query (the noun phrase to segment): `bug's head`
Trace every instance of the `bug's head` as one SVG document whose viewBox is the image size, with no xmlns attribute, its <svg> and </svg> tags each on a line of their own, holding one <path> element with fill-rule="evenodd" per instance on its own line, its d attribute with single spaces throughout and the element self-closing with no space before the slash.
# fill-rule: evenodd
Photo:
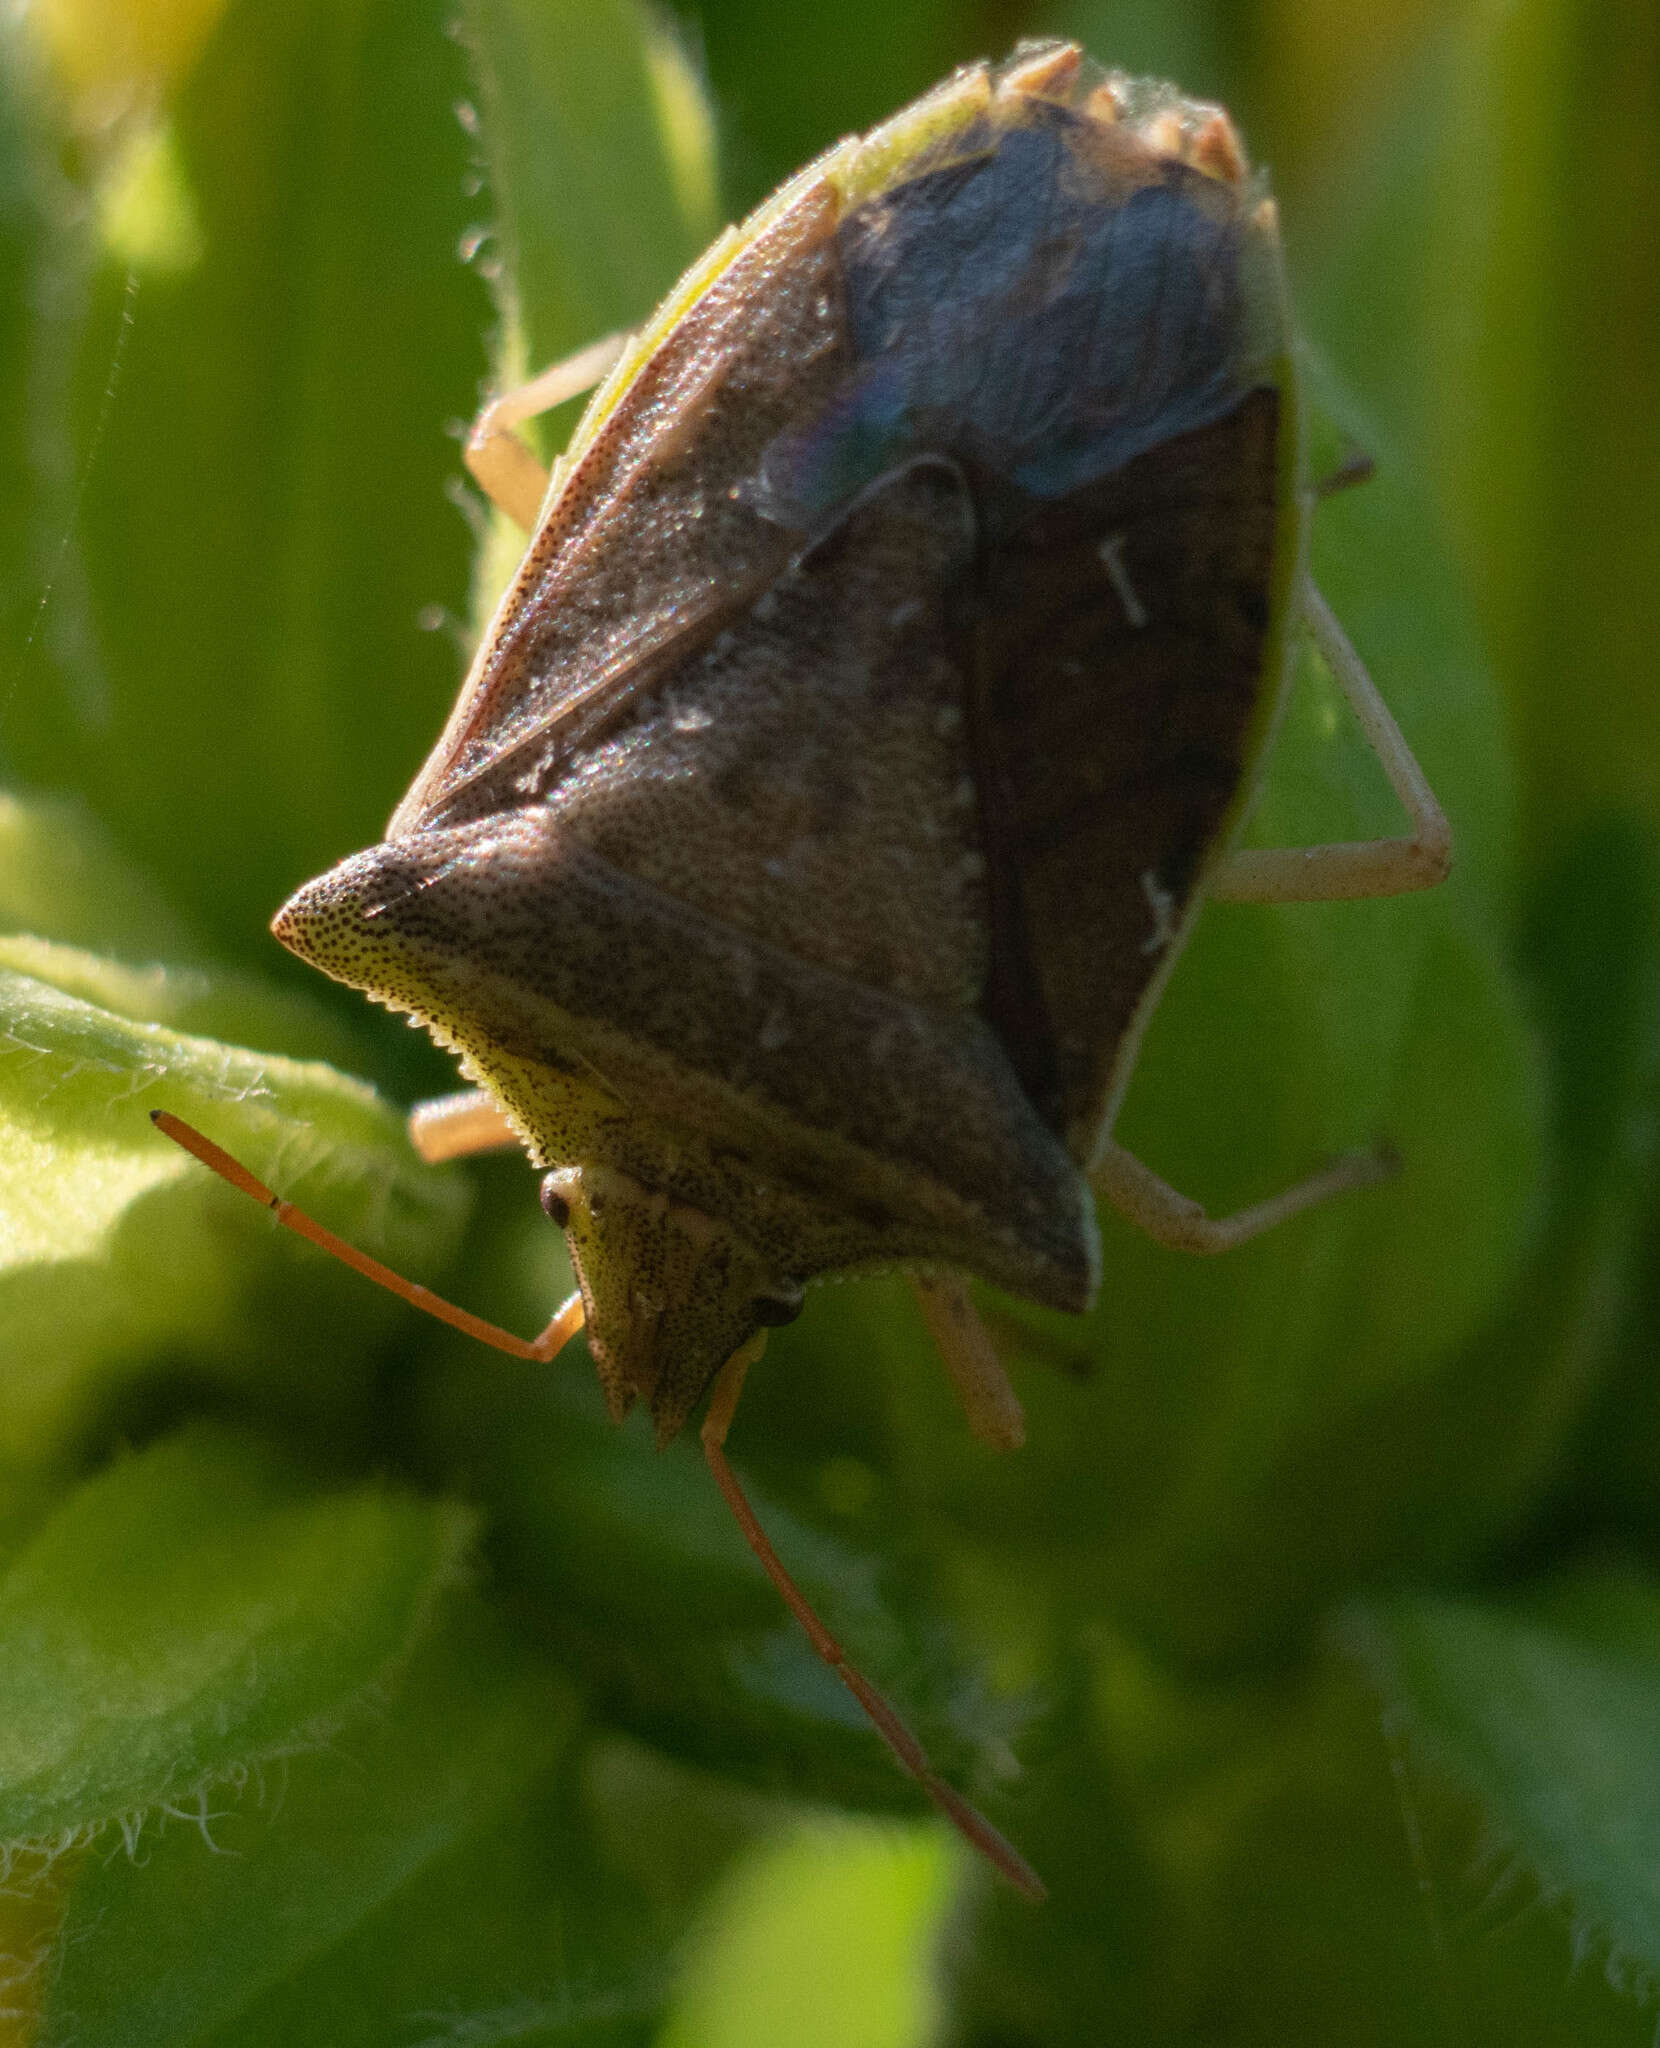
<svg viewBox="0 0 1660 2048">
<path fill-rule="evenodd" d="M 613 1416 L 619 1419 L 638 1397 L 649 1405 L 660 1443 L 673 1438 L 723 1362 L 759 1328 L 793 1320 L 803 1302 L 799 1283 L 778 1275 L 732 1226 L 644 1184 L 612 1165 L 566 1166 L 546 1175 L 541 1200 L 551 1219 L 565 1231 L 584 1299 L 587 1336 Z"/>
<path fill-rule="evenodd" d="M 324 971 L 423 1021 L 441 1043 L 464 1054 L 467 1074 L 517 1111 L 518 1126 L 541 1134 L 540 1158 L 576 1160 L 546 1176 L 543 1205 L 566 1233 L 584 1300 L 587 1334 L 611 1411 L 618 1419 L 639 1399 L 650 1407 L 660 1442 L 675 1435 L 719 1368 L 760 1326 L 788 1321 L 800 1307 L 799 1271 L 823 1269 L 824 1258 L 790 1269 L 757 1248 L 743 1228 L 688 1199 L 688 1159 L 700 1150 L 695 1139 L 650 1117 L 547 1052 L 559 1024 L 539 997 L 534 979 L 560 939 L 549 931 L 546 899 L 515 907 L 511 884 L 539 868 L 514 856 L 511 834 L 497 835 L 484 861 L 470 832 L 424 834 L 369 849 L 306 885 L 280 910 L 273 929 L 285 945 Z M 603 1155 L 620 1130 L 637 1177 Z M 557 873 L 545 894 L 557 899 Z"/>
</svg>

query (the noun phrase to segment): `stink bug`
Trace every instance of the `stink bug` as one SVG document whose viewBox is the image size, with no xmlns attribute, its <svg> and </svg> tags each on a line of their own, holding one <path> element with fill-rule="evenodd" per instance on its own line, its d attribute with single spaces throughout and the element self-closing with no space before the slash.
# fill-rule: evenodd
<svg viewBox="0 0 1660 2048">
<path fill-rule="evenodd" d="M 702 1438 L 715 1476 L 767 1571 L 908 1770 L 1007 1876 L 1039 1892 L 1025 1863 L 951 1787 L 811 1613 L 756 1524 L 722 1451 L 745 1372 L 815 1278 L 897 1265 L 911 1270 L 974 1427 L 996 1445 L 1019 1443 L 1021 1411 L 965 1292 L 971 1276 L 1064 1311 L 1089 1307 L 1099 1280 L 1096 1193 L 1169 1245 L 1215 1252 L 1386 1168 L 1354 1156 L 1237 1215 L 1213 1220 L 1112 1138 L 1144 1028 L 1206 895 L 1271 902 L 1380 895 L 1432 885 L 1447 871 L 1447 826 L 1391 717 L 1303 567 L 1310 507 L 1276 214 L 1224 111 L 1094 67 L 1070 44 L 963 71 L 867 137 L 834 148 L 707 253 L 639 334 L 594 349 L 485 411 L 467 451 L 483 488 L 533 534 L 443 734 L 379 844 L 298 891 L 274 926 L 293 951 L 428 1026 L 479 1090 L 415 1112 L 413 1140 L 429 1158 L 521 1141 L 544 1174 L 543 1205 L 568 1237 L 581 1291 L 532 1342 L 480 1324 L 345 1248 L 172 1117 L 162 1127 L 322 1244 L 492 1344 L 543 1360 L 583 1325 L 614 1416 L 643 1398 L 666 1441 L 708 1395 Z M 1402 839 L 1273 851 L 1233 850 L 1305 627 L 1324 653 L 1411 819 Z M 603 378 L 568 452 L 544 475 L 513 426 Z"/>
</svg>

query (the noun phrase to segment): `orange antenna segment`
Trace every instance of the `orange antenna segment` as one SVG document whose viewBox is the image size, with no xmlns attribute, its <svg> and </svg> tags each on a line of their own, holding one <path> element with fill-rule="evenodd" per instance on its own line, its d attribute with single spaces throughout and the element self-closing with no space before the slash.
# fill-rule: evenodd
<svg viewBox="0 0 1660 2048">
<path fill-rule="evenodd" d="M 565 1302 L 537 1337 L 530 1341 L 474 1315 L 399 1274 L 333 1233 L 299 1208 L 276 1195 L 237 1160 L 189 1124 L 168 1111 L 156 1110 L 149 1112 L 155 1127 L 234 1187 L 271 1211 L 277 1221 L 378 1285 L 427 1314 L 500 1351 L 534 1362 L 550 1362 L 583 1325 L 583 1302 L 579 1292 Z"/>
<path fill-rule="evenodd" d="M 925 1751 L 889 1701 L 852 1664 L 779 1560 L 725 1457 L 724 1443 L 748 1370 L 763 1350 L 767 1331 L 760 1330 L 728 1360 L 717 1375 L 700 1435 L 712 1474 L 749 1545 L 818 1654 L 850 1690 L 898 1761 L 970 1844 L 1019 1890 L 1037 1902 L 1048 1897 L 1045 1885 L 1030 1865 L 989 1821 L 935 1771 Z"/>
</svg>

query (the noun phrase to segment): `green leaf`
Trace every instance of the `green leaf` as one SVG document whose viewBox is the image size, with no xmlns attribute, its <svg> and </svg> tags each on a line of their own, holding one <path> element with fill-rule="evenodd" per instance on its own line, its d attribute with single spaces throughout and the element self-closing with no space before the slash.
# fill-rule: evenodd
<svg viewBox="0 0 1660 2048">
<path fill-rule="evenodd" d="M 715 1897 L 656 2048 L 698 2048 L 717 2040 L 726 2048 L 844 2048 L 922 2048 L 937 2038 L 940 2002 L 931 1967 L 931 1949 L 957 1862 L 941 1831 L 847 1826 L 800 1832 L 754 1851 L 730 1873 Z M 780 1952 L 797 1959 L 788 1974 L 772 1967 Z"/>
<path fill-rule="evenodd" d="M 118 953 L 131 960 L 198 961 L 202 955 L 199 939 L 143 874 L 127 861 L 92 814 L 73 800 L 0 792 L 0 931 L 24 933 L 98 953 Z"/>
<path fill-rule="evenodd" d="M 1160 1863 L 1157 1836 L 1138 1807 L 1145 1801 L 1145 1758 L 1128 1769 L 1103 1736 L 1095 1666 L 1107 1664 L 1099 1643 L 1056 1630 L 1054 1613 L 1038 1614 L 1026 1574 L 1013 1572 L 1001 1585 L 1027 1629 L 1036 1633 L 1051 1706 L 999 1821 L 1010 1828 L 1051 1889 L 1041 1910 L 998 1883 L 972 1882 L 962 1903 L 973 1933 L 946 1950 L 958 2041 L 1080 2048 L 1100 2039 L 1104 2015 L 1125 2041 L 1156 2040 L 1161 2018 L 1179 2009 L 1184 1963 L 1170 1952 L 1169 1925 L 1175 1900 Z"/>
<path fill-rule="evenodd" d="M 1579 834 L 1541 874 L 1523 931 L 1523 959 L 1531 971 L 1535 1007 L 1552 1056 L 1554 1172 L 1544 1230 L 1524 1284 L 1470 1360 L 1468 1415 L 1488 1437 L 1479 1477 L 1472 1478 L 1467 1460 L 1443 1459 L 1441 1485 L 1497 1530 L 1516 1525 L 1540 1499 L 1575 1476 L 1595 1514 L 1614 1504 L 1647 1526 L 1653 1511 L 1649 1477 L 1651 1353 L 1630 1315 L 1649 1278 L 1648 1250 L 1660 1137 L 1660 851 L 1649 832 L 1612 820 Z M 1503 1429 L 1492 1429 L 1491 1416 L 1502 1402 Z"/>
<path fill-rule="evenodd" d="M 479 132 L 497 216 L 491 277 L 497 282 L 527 373 L 611 331 L 640 322 L 720 226 L 711 120 L 686 59 L 661 19 L 633 0 L 597 0 L 580 8 L 551 8 L 531 0 L 466 0 L 466 31 L 479 91 Z"/>
<path fill-rule="evenodd" d="M 455 1243 L 468 1195 L 463 1182 L 417 1164 L 390 1109 L 364 1085 L 322 1065 L 257 1053 L 174 1029 L 157 1016 L 266 1027 L 280 1007 L 254 985 L 219 984 L 196 973 L 139 972 L 68 949 L 0 939 L 0 1320 L 8 1365 L 7 1398 L 0 1416 L 0 1480 L 60 1463 L 112 1424 L 122 1392 L 184 1373 L 206 1385 L 250 1390 L 267 1406 L 343 1419 L 345 1405 L 364 1394 L 362 1372 L 342 1374 L 342 1363 L 364 1357 L 390 1322 L 390 1301 L 274 1227 L 251 1200 L 225 1187 L 153 1129 L 147 1111 L 163 1106 L 206 1128 L 254 1169 L 392 1265 L 420 1270 Z M 359 1304 L 343 1323 L 337 1305 L 351 1295 Z"/>
<path fill-rule="evenodd" d="M 994 46 L 1022 32 L 1018 16 L 993 28 L 963 0 L 913 0 L 897 10 L 878 0 L 845 0 L 836 8 L 780 8 L 767 0 L 723 0 L 722 6 L 690 14 L 711 73 L 712 97 L 727 119 L 735 205 L 745 211 L 841 135 L 873 126 L 967 60 L 998 54 Z"/>
<path fill-rule="evenodd" d="M 1654 693 L 1643 686 L 1660 626 L 1660 600 L 1649 568 L 1660 540 L 1660 493 L 1631 485 L 1660 467 L 1660 403 L 1651 371 L 1660 256 L 1628 223 L 1654 211 L 1660 175 L 1647 142 L 1660 101 L 1660 53 L 1653 32 L 1587 0 L 1531 0 L 1498 11 L 1468 6 L 1425 17 L 1412 38 L 1397 34 L 1391 69 L 1366 84 L 1376 112 L 1357 122 L 1348 108 L 1320 110 L 1340 148 L 1309 208 L 1321 227 L 1310 302 L 1320 331 L 1389 422 L 1389 438 L 1430 478 L 1511 706 L 1531 829 L 1557 836 L 1612 811 L 1660 816 Z M 1335 34 L 1310 13 L 1304 40 Z"/>
<path fill-rule="evenodd" d="M 471 1524 L 465 1512 L 371 1484 L 327 1491 L 247 1440 L 199 1428 L 115 1464 L 72 1496 L 12 1560 L 0 1584 L 0 1842 L 66 1838 L 161 1807 L 206 1799 L 216 1782 L 320 1741 L 406 1658 L 427 1622 L 435 1595 L 455 1578 Z"/>
<path fill-rule="evenodd" d="M 1059 32 L 1077 38 L 1100 62 L 1135 75 L 1177 80 L 1185 92 L 1206 97 L 1223 97 L 1237 77 L 1248 27 L 1226 0 L 1186 0 L 1175 6 L 1164 0 L 1065 0 L 1056 11 Z"/>
<path fill-rule="evenodd" d="M 1296 1674 L 1250 1677 L 1182 1700 L 1160 1685 L 1131 1688 L 1118 1732 L 1151 1709 L 1160 1719 L 1139 1734 L 1153 1761 L 1155 1837 L 1163 1869 L 1195 1917 L 1189 1923 L 1176 1905 L 1165 1922 L 1179 1944 L 1186 1925 L 1197 1928 L 1191 1948 L 1178 1947 L 1172 1967 L 1187 1989 L 1186 2012 L 1226 2012 L 1236 2048 L 1272 2048 L 1289 2040 L 1445 2048 L 1448 2042 L 1554 2048 L 1641 2048 L 1651 2029 L 1636 2006 L 1596 1970 L 1574 1967 L 1579 1954 L 1567 1916 L 1505 1885 L 1481 1818 L 1419 1766 L 1395 1716 L 1385 1713 L 1353 1668 L 1329 1653 Z"/>
<path fill-rule="evenodd" d="M 146 1829 L 135 1857 L 103 1856 L 88 1864 L 74 1890 L 40 2042 L 119 2041 L 127 2048 L 185 2048 L 185 2044 L 403 2048 L 425 2039 L 609 2048 L 641 2041 L 660 2000 L 660 1970 L 635 1940 L 596 1939 L 616 1905 L 562 1781 L 575 1727 L 570 1702 L 483 1611 L 466 1599 L 447 1612 L 388 1701 L 371 1701 L 350 1725 L 238 1786 L 216 1790 L 201 1820 Z"/>
<path fill-rule="evenodd" d="M 1653 1846 L 1660 1833 L 1660 1797 L 1652 1765 L 1660 1733 L 1660 1593 L 1650 1574 L 1634 1569 L 1590 1568 L 1564 1573 L 1525 1593 L 1486 1601 L 1425 1593 L 1375 1600 L 1353 1610 L 1347 1633 L 1379 1689 L 1433 1762 L 1474 1797 L 1502 1849 L 1526 1868 L 1546 1896 L 1568 1903 L 1580 1948 L 1606 1952 L 1613 1972 L 1649 1991 L 1660 1976 L 1660 1895 Z"/>
<path fill-rule="evenodd" d="M 487 184 L 486 218 L 471 233 L 501 315 L 495 346 L 495 385 L 504 391 L 605 336 L 639 325 L 720 227 L 714 123 L 689 59 L 667 20 L 639 0 L 600 0 L 583 8 L 549 7 L 536 0 L 468 0 L 462 17 L 478 98 L 469 120 L 476 125 Z M 488 521 L 475 572 L 474 617 L 481 631 L 524 551 L 525 535 L 499 512 Z M 525 425 L 526 438 L 550 458 L 568 442 L 586 400 L 580 399 Z"/>
<path fill-rule="evenodd" d="M 41 65 L 25 26 L 12 17 L 0 26 L 0 358 L 8 370 L 0 385 L 0 474 L 12 481 L 0 497 L 0 642 L 6 653 L 0 684 L 0 762 L 4 762 L 21 670 L 35 663 L 55 667 L 75 636 L 78 562 L 66 542 L 73 506 L 74 471 L 65 444 L 82 233 L 76 200 L 56 160 L 60 141 L 47 100 Z"/>
<path fill-rule="evenodd" d="M 1098 1626 L 1067 1655 L 1065 1735 L 1033 1769 L 1027 1827 L 1056 1883 L 1042 1915 L 987 1886 L 970 1936 L 951 1946 L 956 2042 L 1030 2048 L 1086 2048 L 1104 2038 L 1176 2043 L 1211 2037 L 1237 2048 L 1387 2048 L 1641 2048 L 1652 2029 L 1634 2003 L 1592 1969 L 1577 1968 L 1568 1916 L 1495 1880 L 1493 1839 L 1467 1801 L 1417 1763 L 1394 1710 L 1380 1717 L 1377 1698 L 1350 1660 L 1325 1649 L 1293 1666 L 1202 1682 L 1172 1672 L 1124 1637 Z"/>
<path fill-rule="evenodd" d="M 137 1022 L 164 1024 L 177 1031 L 270 1048 L 300 1059 L 327 1058 L 348 1067 L 363 1063 L 367 1041 L 305 991 L 280 990 L 262 980 L 213 965 L 199 938 L 134 863 L 123 856 L 94 817 L 76 801 L 0 792 L 0 963 Z"/>
<path fill-rule="evenodd" d="M 231 957 L 270 959 L 266 920 L 296 884 L 375 834 L 440 720 L 455 685 L 455 657 L 445 635 L 420 630 L 420 618 L 465 608 L 467 532 L 443 491 L 457 459 L 443 426 L 475 409 L 486 299 L 455 254 L 467 223 L 466 140 L 451 111 L 466 86 L 443 6 L 237 0 L 162 108 L 129 114 L 114 146 L 153 151 L 159 120 L 178 203 L 196 224 L 195 249 L 146 266 L 123 236 L 90 250 L 91 282 L 74 299 L 75 404 L 48 467 L 78 481 L 78 512 L 66 532 L 64 495 L 35 497 L 34 560 L 69 551 L 10 694 L 0 745 L 11 778 L 86 792 L 113 834 Z M 37 291 L 29 361 L 64 360 L 60 297 Z"/>
</svg>

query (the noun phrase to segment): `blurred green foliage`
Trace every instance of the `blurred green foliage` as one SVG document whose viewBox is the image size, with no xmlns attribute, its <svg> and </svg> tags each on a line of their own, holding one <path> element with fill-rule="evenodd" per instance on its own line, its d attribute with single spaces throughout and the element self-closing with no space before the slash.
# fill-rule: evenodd
<svg viewBox="0 0 1660 2048">
<path fill-rule="evenodd" d="M 1655 1176 L 1660 997 L 1660 267 L 1660 16 L 1581 0 L 1339 7 L 1335 0 L 934 0 L 816 10 L 717 0 L 669 15 L 610 0 L 33 0 L 0 54 L 0 1356 L 0 2031 L 19 2042 L 388 2042 L 1043 2048 L 1100 2042 L 1633 2044 L 1650 2040 L 1660 1961 L 1660 1553 Z M 1377 456 L 1377 480 L 1320 511 L 1314 564 L 1454 817 L 1458 874 L 1432 899 L 1208 914 L 1152 1032 L 1123 1120 L 1127 1141 L 1218 1209 L 1292 1179 L 1317 1154 L 1388 1135 L 1406 1171 L 1223 1261 L 1189 1266 L 1107 1218 L 1103 1302 L 1083 1320 L 985 1301 L 1030 1413 L 1027 1450 L 1001 1462 L 968 1438 L 898 1283 L 826 1289 L 756 1374 L 732 1442 L 776 1541 L 854 1653 L 1050 1881 L 1038 1911 L 964 1864 L 775 1604 L 689 1447 L 610 1430 L 585 1375 L 482 1356 L 289 1239 L 151 1132 L 150 1106 L 191 1115 L 355 1243 L 517 1328 L 536 1328 L 569 1279 L 521 1165 L 419 1169 L 392 1106 L 448 1080 L 425 1043 L 304 975 L 263 930 L 291 887 L 376 836 L 448 709 L 470 630 L 513 545 L 459 490 L 453 429 L 488 385 L 643 316 L 714 230 L 840 133 L 875 122 L 958 62 L 1054 30 L 1232 105 L 1275 180 L 1322 418 Z M 1265 843 L 1390 829 L 1386 791 L 1309 656 L 1253 829 Z"/>
</svg>

